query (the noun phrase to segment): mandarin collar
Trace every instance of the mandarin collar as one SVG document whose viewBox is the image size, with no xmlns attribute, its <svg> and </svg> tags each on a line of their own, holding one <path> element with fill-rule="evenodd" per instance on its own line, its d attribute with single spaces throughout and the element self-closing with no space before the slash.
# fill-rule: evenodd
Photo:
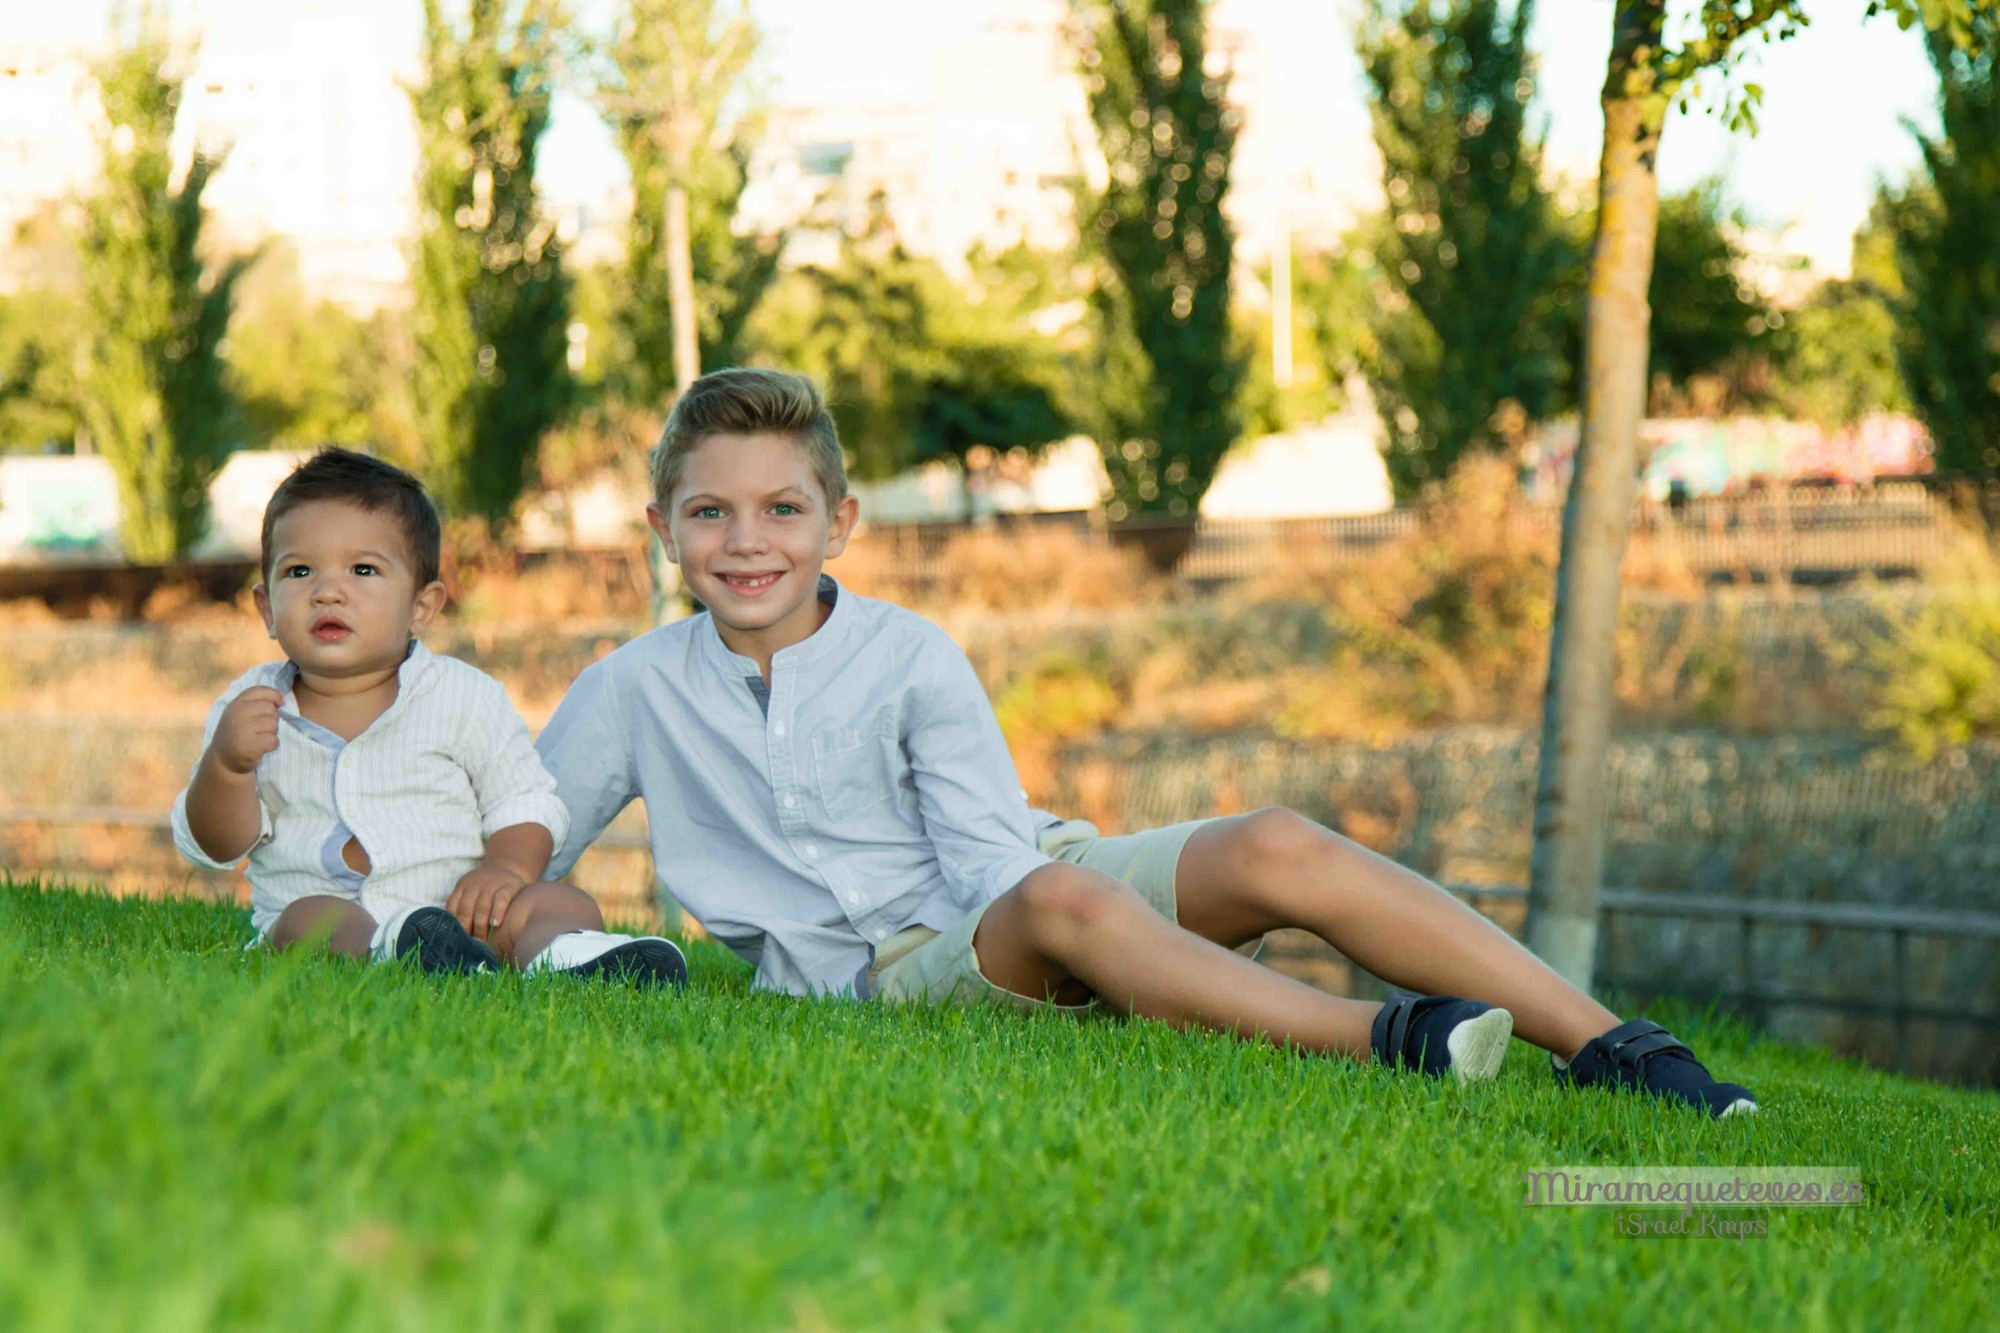
<svg viewBox="0 0 2000 1333">
<path fill-rule="evenodd" d="M 844 637 L 853 619 L 853 595 L 824 571 L 819 578 L 816 594 L 823 603 L 832 594 L 830 615 L 820 627 L 804 639 L 777 651 L 772 658 L 773 677 L 782 665 L 807 666 L 822 657 Z M 733 675 L 762 675 L 755 660 L 737 653 L 722 640 L 712 613 L 703 613 L 704 626 L 699 633 L 708 656 L 717 667 Z"/>
</svg>

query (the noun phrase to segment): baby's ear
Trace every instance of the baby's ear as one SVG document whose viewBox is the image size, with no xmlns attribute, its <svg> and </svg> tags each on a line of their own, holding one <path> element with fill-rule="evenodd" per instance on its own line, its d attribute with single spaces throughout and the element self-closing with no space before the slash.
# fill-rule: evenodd
<svg viewBox="0 0 2000 1333">
<path fill-rule="evenodd" d="M 267 636 L 276 639 L 275 625 L 270 603 L 269 591 L 267 585 L 261 582 L 252 588 L 252 599 L 267 631 Z"/>
<path fill-rule="evenodd" d="M 433 580 L 417 593 L 413 607 L 411 621 L 411 631 L 413 635 L 420 635 L 425 632 L 444 606 L 448 598 L 446 586 L 441 580 Z"/>
</svg>

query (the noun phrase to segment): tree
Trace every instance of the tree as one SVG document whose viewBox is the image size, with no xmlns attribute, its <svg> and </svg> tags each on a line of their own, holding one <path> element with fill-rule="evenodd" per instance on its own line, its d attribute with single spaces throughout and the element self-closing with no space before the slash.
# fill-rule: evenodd
<svg viewBox="0 0 2000 1333">
<path fill-rule="evenodd" d="M 93 72 L 103 111 L 101 182 L 82 202 L 78 260 L 85 327 L 75 411 L 96 448 L 110 461 L 118 479 L 124 555 L 137 564 L 164 564 L 187 551 L 204 533 L 209 482 L 233 446 L 234 409 L 219 350 L 231 318 L 234 290 L 250 259 L 240 256 L 212 266 L 204 253 L 204 193 L 220 161 L 198 149 L 177 182 L 170 148 L 180 105 L 186 58 L 174 52 L 148 12 L 134 37 L 98 64 Z"/>
<path fill-rule="evenodd" d="M 1928 45 L 1940 78 L 1941 133 L 1935 138 L 1918 136 L 1923 162 L 1920 178 L 1900 192 L 1885 193 L 1878 207 L 1892 237 L 1900 292 L 1893 301 L 1897 353 L 1912 402 L 1934 440 L 1935 460 L 1940 470 L 1991 472 L 2000 466 L 2000 259 L 1992 239 L 2000 232 L 2000 86 L 1996 86 L 1994 38 L 2000 34 L 2000 22 L 1988 11 L 1977 22 L 1983 45 L 1976 51 L 1961 51 L 1944 37 L 1933 35 Z"/>
<path fill-rule="evenodd" d="M 778 246 L 772 238 L 736 236 L 731 228 L 744 184 L 753 119 L 744 114 L 742 83 L 757 49 L 757 31 L 745 5 L 724 0 L 626 0 L 607 45 L 596 91 L 600 105 L 614 126 L 631 174 L 634 203 L 627 234 L 627 291 L 620 311 L 622 390 L 634 401 L 660 401 L 688 385 L 703 367 L 734 363 L 743 324 L 776 274 Z"/>
<path fill-rule="evenodd" d="M 1788 313 L 1777 335 L 1775 398 L 1788 414 L 1832 426 L 1846 426 L 1873 412 L 1909 412 L 1910 404 L 1897 357 L 1897 303 L 1904 293 L 1896 267 L 1895 240 L 1884 228 L 1884 205 L 1879 199 L 1869 222 L 1856 234 L 1849 278 L 1822 281 L 1798 309 Z"/>
<path fill-rule="evenodd" d="M 1687 95 L 1700 95 L 1700 76 L 1720 77 L 1752 39 L 1783 40 L 1806 22 L 1803 0 L 1703 0 L 1687 35 L 1668 41 L 1666 0 L 1615 0 L 1611 49 L 1602 96 L 1604 124 L 1596 234 L 1591 254 L 1580 433 L 1574 474 L 1565 506 L 1540 754 L 1527 936 L 1529 945 L 1562 976 L 1587 987 L 1594 962 L 1598 889 L 1604 858 L 1604 759 L 1608 743 L 1619 583 L 1639 465 L 1638 432 L 1645 405 L 1649 332 L 1648 300 L 1658 207 L 1657 156 L 1667 110 Z M 1974 41 L 1973 13 L 1993 11 L 1996 0 L 1871 0 L 1868 12 L 1892 11 L 1905 28 L 1921 19 L 1962 47 Z M 1761 88 L 1746 82 L 1726 92 L 1721 111 L 1731 126 L 1752 126 Z"/>
<path fill-rule="evenodd" d="M 1534 75 L 1526 41 L 1534 0 L 1518 0 L 1510 17 L 1499 0 L 1369 0 L 1356 43 L 1372 92 L 1371 117 L 1383 164 L 1388 226 L 1378 242 L 1381 267 L 1392 294 L 1379 325 L 1372 386 L 1387 429 L 1386 463 L 1398 496 L 1408 499 L 1443 478 L 1467 450 L 1495 447 L 1494 418 L 1505 403 L 1533 418 L 1548 414 L 1566 377 L 1563 278 L 1575 258 L 1541 178 L 1541 146 L 1524 129 Z"/>
<path fill-rule="evenodd" d="M 424 0 L 423 81 L 411 90 L 418 131 L 420 231 L 416 247 L 413 384 L 429 480 L 447 512 L 478 517 L 494 528 L 509 518 L 541 434 L 565 412 L 571 388 L 566 372 L 568 287 L 554 221 L 543 212 L 535 189 L 536 149 L 549 115 L 557 13 L 552 0 L 527 0 L 516 15 L 506 0 L 472 0 L 463 26 L 446 21 L 439 0 Z"/>
<path fill-rule="evenodd" d="M 1228 103 L 1228 55 L 1210 40 L 1208 0 L 1081 0 L 1071 32 L 1108 173 L 1103 190 L 1086 199 L 1078 229 L 1103 268 L 1091 300 L 1097 329 L 1095 432 L 1112 486 L 1108 514 L 1115 521 L 1148 514 L 1191 520 L 1238 428 L 1238 395 L 1247 367 L 1229 322 L 1234 232 L 1223 211 L 1240 116 Z"/>
<path fill-rule="evenodd" d="M 1658 214 L 1654 265 L 1649 283 L 1648 305 L 1654 313 L 1649 330 L 1649 369 L 1653 379 L 1681 389 L 1698 376 L 1711 376 L 1739 366 L 1765 349 L 1772 316 L 1768 303 L 1744 277 L 1745 252 L 1733 232 L 1742 222 L 1726 210 L 1720 179 L 1709 179 L 1682 194 L 1662 200 Z"/>
<path fill-rule="evenodd" d="M 387 311 L 359 317 L 331 301 L 309 299 L 291 246 L 272 246 L 242 283 L 238 312 L 225 351 L 248 437 L 260 443 L 282 442 L 298 446 L 337 444 L 352 448 L 377 448 L 390 455 L 421 464 L 404 380 L 408 369 L 395 354 L 402 341 L 396 320 Z"/>
<path fill-rule="evenodd" d="M 754 341 L 760 356 L 819 378 L 834 402 L 855 475 L 878 480 L 939 457 L 965 464 L 974 449 L 1039 448 L 1071 434 L 1061 362 L 1049 340 L 1024 330 L 1037 286 L 1019 279 L 1019 256 L 971 260 L 979 296 L 964 290 L 934 261 L 912 255 L 899 244 L 878 208 L 868 233 L 847 243 L 834 266 L 799 268 L 782 279 L 756 320 Z"/>
</svg>

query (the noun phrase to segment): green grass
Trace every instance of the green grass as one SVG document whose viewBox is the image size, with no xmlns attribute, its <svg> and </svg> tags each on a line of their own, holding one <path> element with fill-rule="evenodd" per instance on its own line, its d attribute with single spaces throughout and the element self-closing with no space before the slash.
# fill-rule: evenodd
<svg viewBox="0 0 2000 1333">
<path fill-rule="evenodd" d="M 1517 1043 L 1498 1082 L 1473 1090 L 1137 1023 L 793 1000 L 749 993 L 746 971 L 716 948 L 694 947 L 692 988 L 670 999 L 555 979 L 439 979 L 317 958 L 243 954 L 244 914 L 204 903 L 136 901 L 0 886 L 0 1328 L 832 1327 L 838 1328 L 1395 1326 L 1781 1327 L 1969 1326 L 1989 1316 L 2000 1278 L 1999 1096 L 1901 1080 L 1681 1012 L 1670 1020 L 1720 1071 L 1751 1084 L 1766 1106 L 1759 1117 L 1717 1123 L 1645 1100 L 1557 1090 L 1539 1053 Z M 1521 1171 L 1559 1164 L 1858 1165 L 1873 1200 L 1861 1210 L 1769 1212 L 1770 1238 L 1738 1242 L 1623 1239 L 1610 1209 L 1524 1209 Z"/>
</svg>

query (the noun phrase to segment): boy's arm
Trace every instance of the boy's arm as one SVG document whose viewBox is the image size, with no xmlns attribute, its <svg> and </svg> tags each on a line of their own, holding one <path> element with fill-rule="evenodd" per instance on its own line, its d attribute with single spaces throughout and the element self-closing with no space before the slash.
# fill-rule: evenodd
<svg viewBox="0 0 2000 1333">
<path fill-rule="evenodd" d="M 597 662 L 578 675 L 534 745 L 545 768 L 555 781 L 557 793 L 570 818 L 569 833 L 559 844 L 546 873 L 552 880 L 568 876 L 583 852 L 639 793 L 636 772 L 624 718 L 624 699 L 615 679 L 615 657 Z"/>
<path fill-rule="evenodd" d="M 929 648 L 930 668 L 925 685 L 914 693 L 915 708 L 903 739 L 916 787 L 920 810 L 945 878 L 987 900 L 998 896 L 1051 859 L 1038 851 L 1026 797 L 990 703 L 969 661 L 955 645 L 944 641 Z"/>
<path fill-rule="evenodd" d="M 177 849 L 192 862 L 214 869 L 231 869 L 269 832 L 269 821 L 258 795 L 256 772 L 259 762 L 278 747 L 278 710 L 284 696 L 274 689 L 255 685 L 217 703 L 190 785 L 177 799 L 171 820 Z"/>
</svg>

